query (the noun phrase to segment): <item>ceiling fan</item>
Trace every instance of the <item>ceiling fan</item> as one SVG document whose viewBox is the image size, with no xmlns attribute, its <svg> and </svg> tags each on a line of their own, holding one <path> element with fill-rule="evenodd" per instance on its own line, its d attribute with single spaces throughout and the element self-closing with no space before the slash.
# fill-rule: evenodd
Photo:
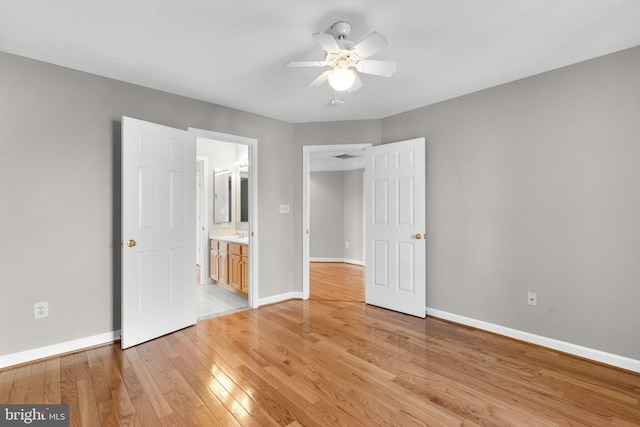
<svg viewBox="0 0 640 427">
<path fill-rule="evenodd" d="M 325 59 L 321 61 L 297 61 L 286 63 L 287 67 L 330 67 L 306 86 L 310 88 L 320 86 L 328 80 L 332 88 L 337 91 L 354 91 L 363 86 L 357 72 L 374 75 L 389 77 L 396 71 L 396 63 L 391 61 L 374 60 L 366 59 L 389 45 L 387 38 L 378 32 L 373 32 L 361 41 L 355 44 L 347 38 L 351 31 L 351 23 L 340 21 L 333 24 L 331 28 L 334 35 L 319 32 L 312 35 L 326 53 Z"/>
</svg>

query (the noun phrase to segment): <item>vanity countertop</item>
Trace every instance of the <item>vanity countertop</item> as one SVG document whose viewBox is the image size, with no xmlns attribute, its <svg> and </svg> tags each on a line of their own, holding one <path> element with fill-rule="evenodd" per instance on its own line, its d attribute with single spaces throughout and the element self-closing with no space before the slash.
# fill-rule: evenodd
<svg viewBox="0 0 640 427">
<path fill-rule="evenodd" d="M 210 236 L 210 239 L 222 241 L 230 243 L 246 244 L 250 243 L 247 241 L 249 240 L 247 236 L 243 237 L 241 237 L 232 235 L 230 236 Z"/>
</svg>

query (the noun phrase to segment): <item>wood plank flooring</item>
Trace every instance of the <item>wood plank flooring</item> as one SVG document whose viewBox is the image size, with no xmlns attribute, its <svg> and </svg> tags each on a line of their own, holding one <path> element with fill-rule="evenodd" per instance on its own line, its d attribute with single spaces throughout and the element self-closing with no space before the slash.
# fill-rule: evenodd
<svg viewBox="0 0 640 427">
<path fill-rule="evenodd" d="M 353 301 L 364 302 L 364 290 L 365 284 L 364 267 L 352 264 L 339 263 L 312 262 L 310 265 L 310 299 L 315 300 Z"/>
<path fill-rule="evenodd" d="M 293 300 L 202 321 L 194 326 L 123 351 L 118 343 L 0 371 L 0 403 L 69 403 L 71 426 L 380 426 L 477 426 L 640 426 L 640 376 L 509 339 L 431 318 L 421 319 L 351 301 L 323 300 Z"/>
</svg>

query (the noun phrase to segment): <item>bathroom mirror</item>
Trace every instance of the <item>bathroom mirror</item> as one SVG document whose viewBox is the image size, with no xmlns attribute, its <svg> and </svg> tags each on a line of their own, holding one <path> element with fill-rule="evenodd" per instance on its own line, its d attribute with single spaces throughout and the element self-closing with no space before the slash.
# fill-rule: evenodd
<svg viewBox="0 0 640 427">
<path fill-rule="evenodd" d="M 248 222 L 248 172 L 241 171 L 240 174 L 240 222 Z"/>
<path fill-rule="evenodd" d="M 214 172 L 214 184 L 213 182 L 214 194 L 213 208 L 214 214 L 214 223 L 226 223 L 230 222 L 230 218 L 232 201 L 232 180 L 231 171 L 223 170 L 224 171 Z"/>
</svg>

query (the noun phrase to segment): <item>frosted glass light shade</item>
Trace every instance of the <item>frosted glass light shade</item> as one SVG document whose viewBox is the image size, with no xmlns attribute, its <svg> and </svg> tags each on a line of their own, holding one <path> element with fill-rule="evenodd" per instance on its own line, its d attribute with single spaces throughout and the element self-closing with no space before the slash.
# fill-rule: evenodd
<svg viewBox="0 0 640 427">
<path fill-rule="evenodd" d="M 335 69 L 329 74 L 328 79 L 330 84 L 334 90 L 339 91 L 345 91 L 351 88 L 355 81 L 355 73 L 352 69 L 344 68 L 340 67 Z"/>
</svg>

